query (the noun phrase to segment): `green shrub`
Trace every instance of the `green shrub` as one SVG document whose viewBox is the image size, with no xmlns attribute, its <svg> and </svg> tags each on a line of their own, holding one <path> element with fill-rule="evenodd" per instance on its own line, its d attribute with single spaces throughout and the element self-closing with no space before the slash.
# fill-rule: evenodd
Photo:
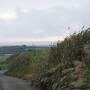
<svg viewBox="0 0 90 90">
<path fill-rule="evenodd" d="M 88 44 L 90 44 L 90 29 L 85 30 L 87 31 L 83 31 L 77 34 L 74 33 L 74 34 L 68 37 L 66 37 L 64 41 L 56 43 L 58 44 L 56 45 L 55 45 L 50 48 L 50 52 L 48 58 L 48 63 L 49 71 L 46 71 L 46 72 L 42 74 L 37 76 L 37 77 L 33 82 L 34 85 L 45 88 L 45 90 L 70 90 L 72 89 L 70 85 L 69 87 L 70 82 L 77 80 L 77 76 L 76 78 L 72 70 L 71 71 L 67 73 L 63 73 L 63 72 L 65 69 L 69 69 L 74 68 L 73 62 L 77 60 L 84 62 L 83 61 L 85 62 L 85 59 L 82 59 L 85 57 L 84 46 Z M 90 61 L 86 62 L 89 63 L 89 62 Z"/>
<path fill-rule="evenodd" d="M 82 60 L 82 58 L 84 55 L 84 49 L 83 51 L 84 45 L 89 44 L 90 44 L 90 29 L 85 30 L 87 31 L 83 31 L 78 34 L 74 34 L 68 37 L 66 37 L 64 41 L 56 43 L 58 44 L 53 46 L 52 46 L 50 51 L 49 58 L 49 63 L 52 65 L 49 67 L 53 67 L 59 64 L 59 63 L 63 63 L 67 65 L 68 63 L 68 65 L 72 65 L 72 60 Z"/>
</svg>

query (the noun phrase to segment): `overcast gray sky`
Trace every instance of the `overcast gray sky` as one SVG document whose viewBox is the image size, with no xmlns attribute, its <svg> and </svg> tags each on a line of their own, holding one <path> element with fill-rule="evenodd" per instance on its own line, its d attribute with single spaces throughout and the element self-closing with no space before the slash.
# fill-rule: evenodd
<svg viewBox="0 0 90 90">
<path fill-rule="evenodd" d="M 89 21 L 90 15 L 90 0 L 0 0 L 0 42 L 21 42 L 38 41 L 54 41 L 61 40 L 66 36 L 71 33 L 79 31 L 83 26 L 83 24 L 86 28 L 90 26 L 90 19 Z M 70 27 L 69 31 L 68 28 L 68 27 Z"/>
</svg>

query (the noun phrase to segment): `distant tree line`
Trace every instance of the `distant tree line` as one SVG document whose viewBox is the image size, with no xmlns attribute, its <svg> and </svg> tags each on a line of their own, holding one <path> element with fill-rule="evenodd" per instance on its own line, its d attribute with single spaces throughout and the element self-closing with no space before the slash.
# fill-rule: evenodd
<svg viewBox="0 0 90 90">
<path fill-rule="evenodd" d="M 30 46 L 22 45 L 20 46 L 1 46 L 0 49 L 0 55 L 13 54 L 21 53 L 29 50 L 40 48 L 48 48 L 48 46 Z"/>
</svg>

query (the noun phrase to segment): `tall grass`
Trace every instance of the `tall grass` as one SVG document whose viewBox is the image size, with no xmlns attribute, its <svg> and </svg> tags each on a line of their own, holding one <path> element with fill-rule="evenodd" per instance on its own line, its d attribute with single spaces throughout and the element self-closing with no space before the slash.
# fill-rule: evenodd
<svg viewBox="0 0 90 90">
<path fill-rule="evenodd" d="M 69 84 L 73 81 L 78 79 L 75 76 L 72 68 L 74 68 L 73 62 L 79 60 L 77 61 L 84 62 L 84 64 L 87 60 L 87 63 L 90 63 L 90 58 L 89 60 L 85 59 L 83 58 L 85 58 L 85 54 L 84 49 L 85 45 L 90 45 L 90 29 L 88 29 L 86 30 L 81 32 L 77 34 L 74 33 L 74 34 L 68 37 L 66 37 L 64 41 L 56 43 L 58 44 L 56 45 L 55 45 L 50 48 L 50 52 L 48 58 L 48 65 L 49 69 L 48 71 L 43 73 L 36 78 L 37 79 L 33 81 L 34 85 L 39 86 L 45 88 L 45 90 L 68 90 L 68 89 L 72 90 L 70 85 Z M 66 71 L 68 72 L 65 72 Z"/>
<path fill-rule="evenodd" d="M 51 48 L 49 58 L 49 63 L 52 65 L 50 66 L 55 66 L 59 64 L 60 63 L 62 63 L 66 65 L 72 65 L 72 61 L 77 60 L 82 60 L 83 56 L 85 55 L 84 51 L 84 47 L 86 44 L 90 44 L 90 29 L 85 30 L 87 31 L 83 31 L 77 34 L 74 33 L 74 34 L 68 37 L 66 37 L 64 41 L 56 43 L 58 44 L 52 47 Z"/>
</svg>

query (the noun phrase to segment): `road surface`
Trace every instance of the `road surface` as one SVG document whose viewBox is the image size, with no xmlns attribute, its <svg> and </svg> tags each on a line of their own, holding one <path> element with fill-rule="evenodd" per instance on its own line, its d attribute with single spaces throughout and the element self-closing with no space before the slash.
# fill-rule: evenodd
<svg viewBox="0 0 90 90">
<path fill-rule="evenodd" d="M 31 88 L 28 82 L 25 80 L 20 79 L 16 78 L 3 75 L 3 72 L 5 71 L 0 71 L 0 90 L 38 90 L 40 89 Z"/>
</svg>

